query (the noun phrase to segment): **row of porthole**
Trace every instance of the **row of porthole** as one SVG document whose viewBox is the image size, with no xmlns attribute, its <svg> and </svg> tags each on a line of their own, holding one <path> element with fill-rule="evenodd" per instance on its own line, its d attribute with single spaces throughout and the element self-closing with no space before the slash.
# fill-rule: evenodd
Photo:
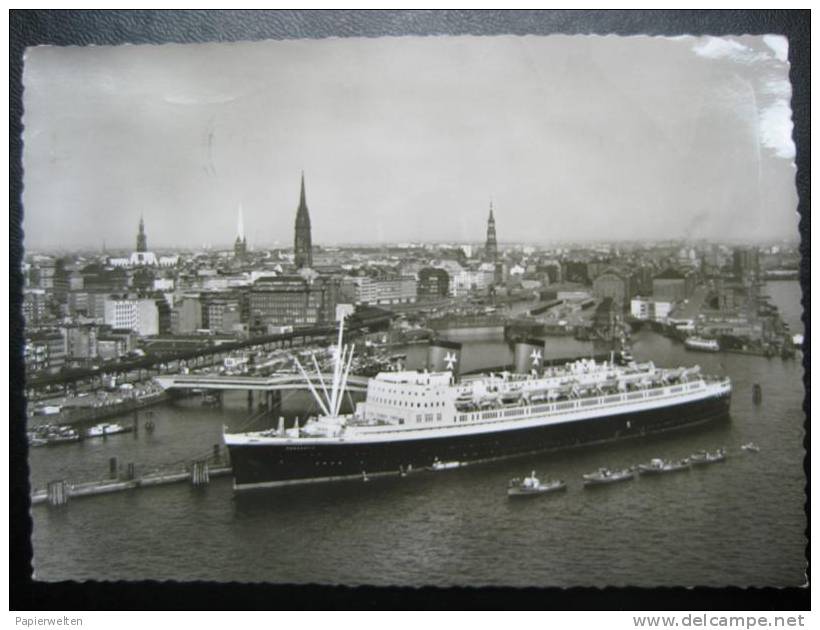
<svg viewBox="0 0 820 630">
<path fill-rule="evenodd" d="M 375 403 L 382 404 L 398 406 L 405 406 L 414 407 L 412 402 L 408 404 L 407 401 L 390 401 L 385 399 L 379 398 L 375 398 Z M 443 407 L 445 402 L 439 401 L 434 402 L 436 403 L 424 404 L 424 408 L 435 407 Z M 422 408 L 422 403 L 416 403 L 416 408 Z"/>
</svg>

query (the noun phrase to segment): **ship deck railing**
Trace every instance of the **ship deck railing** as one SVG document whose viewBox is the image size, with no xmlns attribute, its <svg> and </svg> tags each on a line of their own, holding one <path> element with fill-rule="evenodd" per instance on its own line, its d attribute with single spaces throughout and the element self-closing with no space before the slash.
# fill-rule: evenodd
<svg viewBox="0 0 820 630">
<path fill-rule="evenodd" d="M 396 425 L 392 429 L 373 431 L 374 427 L 363 424 L 349 424 L 363 435 L 394 433 L 402 433 L 487 424 L 528 420 L 535 416 L 550 416 L 601 409 L 610 409 L 647 401 L 660 401 L 703 390 L 711 386 L 729 387 L 731 382 L 728 378 L 714 380 L 700 380 L 674 385 L 639 390 L 631 392 L 601 396 L 584 397 L 566 401 L 526 405 L 510 405 L 491 410 L 464 412 L 457 411 L 453 423 L 438 423 L 416 426 L 412 424 Z"/>
</svg>

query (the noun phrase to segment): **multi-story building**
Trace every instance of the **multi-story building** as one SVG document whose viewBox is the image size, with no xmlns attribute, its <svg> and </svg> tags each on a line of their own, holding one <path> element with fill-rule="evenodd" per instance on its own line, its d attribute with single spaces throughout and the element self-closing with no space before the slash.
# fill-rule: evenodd
<svg viewBox="0 0 820 630">
<path fill-rule="evenodd" d="M 652 285 L 652 294 L 655 299 L 663 301 L 675 302 L 685 300 L 691 293 L 693 282 L 683 273 L 673 268 L 669 268 L 664 271 L 653 278 Z"/>
<path fill-rule="evenodd" d="M 37 326 L 46 321 L 47 317 L 46 302 L 47 302 L 45 289 L 28 288 L 23 290 L 23 296 L 22 311 L 26 326 Z"/>
<path fill-rule="evenodd" d="M 426 267 L 419 270 L 418 275 L 417 297 L 419 301 L 426 300 L 437 300 L 447 296 L 449 292 L 450 277 L 445 269 Z"/>
<path fill-rule="evenodd" d="M 312 276 L 291 275 L 258 280 L 252 287 L 248 296 L 250 317 L 255 329 L 268 324 L 284 326 L 303 326 L 333 322 L 335 317 L 335 311 L 339 296 L 339 282 L 337 278 L 329 276 Z"/>
<path fill-rule="evenodd" d="M 583 284 L 589 284 L 588 267 L 586 262 L 580 261 L 569 260 L 562 263 L 562 275 L 565 282 L 573 282 Z"/>
<path fill-rule="evenodd" d="M 171 330 L 173 334 L 188 334 L 196 332 L 204 328 L 202 303 L 199 294 L 195 295 L 185 295 L 175 303 L 171 313 Z"/>
<path fill-rule="evenodd" d="M 757 248 L 749 247 L 736 247 L 733 251 L 733 274 L 738 281 L 743 280 L 751 276 L 753 277 L 758 275 L 760 270 L 759 259 L 759 252 Z"/>
<path fill-rule="evenodd" d="M 26 369 L 34 371 L 48 369 L 58 369 L 65 365 L 66 358 L 65 341 L 60 331 L 35 333 L 28 336 L 24 349 L 24 358 Z"/>
<path fill-rule="evenodd" d="M 619 271 L 613 268 L 609 268 L 595 277 L 593 281 L 593 294 L 597 299 L 604 300 L 608 298 L 612 300 L 613 307 L 620 312 L 624 311 L 628 305 L 631 297 L 629 279 Z"/>
<path fill-rule="evenodd" d="M 68 295 L 68 314 L 73 317 L 84 316 L 102 322 L 105 320 L 105 301 L 110 296 L 108 292 L 92 290 L 84 290 L 80 291 L 71 291 Z"/>
<path fill-rule="evenodd" d="M 357 277 L 349 277 L 344 280 L 346 294 L 355 304 L 380 305 L 414 303 L 417 298 L 417 280 L 413 277 L 395 277 L 375 278 L 368 276 L 359 276 Z"/>
<path fill-rule="evenodd" d="M 76 324 L 60 327 L 64 338 L 66 355 L 69 359 L 93 359 L 97 357 L 97 342 L 99 327 L 95 324 Z"/>
<path fill-rule="evenodd" d="M 229 334 L 235 332 L 235 326 L 241 322 L 240 312 L 241 314 L 239 299 L 212 298 L 206 301 L 204 305 L 206 317 L 203 326 L 215 333 L 222 333 Z"/>
<path fill-rule="evenodd" d="M 152 299 L 120 298 L 112 297 L 105 300 L 105 323 L 116 329 L 124 329 L 134 331 L 143 336 L 155 335 L 159 334 L 159 314 L 156 302 Z"/>
<path fill-rule="evenodd" d="M 461 270 L 450 274 L 449 292 L 451 296 L 458 297 L 466 295 L 473 291 L 481 291 L 486 289 L 492 285 L 495 279 L 495 271 L 466 269 Z"/>
<path fill-rule="evenodd" d="M 660 301 L 638 297 L 631 300 L 631 315 L 636 319 L 643 321 L 648 321 L 665 322 L 675 303 L 668 301 Z"/>
</svg>

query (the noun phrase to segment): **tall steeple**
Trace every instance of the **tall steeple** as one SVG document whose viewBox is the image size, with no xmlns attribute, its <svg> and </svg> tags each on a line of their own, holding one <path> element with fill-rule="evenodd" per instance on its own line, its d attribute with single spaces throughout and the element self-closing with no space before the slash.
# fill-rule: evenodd
<svg viewBox="0 0 820 630">
<path fill-rule="evenodd" d="M 493 206 L 491 200 L 487 228 L 487 232 L 485 248 L 485 256 L 488 261 L 497 261 L 497 247 L 495 221 L 493 214 Z"/>
<path fill-rule="evenodd" d="M 312 267 L 312 251 L 311 226 L 308 208 L 306 202 L 304 172 L 302 172 L 301 181 L 300 199 L 295 222 L 294 257 L 294 262 L 297 268 Z"/>
<path fill-rule="evenodd" d="M 243 210 L 240 202 L 238 210 L 237 229 L 237 240 L 244 241 L 245 236 L 244 233 Z"/>
<path fill-rule="evenodd" d="M 240 259 L 240 260 L 246 257 L 247 251 L 247 244 L 244 229 L 243 212 L 241 203 L 240 202 L 238 211 L 237 228 L 237 236 L 234 245 L 234 250 L 235 258 Z"/>
<path fill-rule="evenodd" d="M 139 229 L 137 237 L 136 248 L 136 252 L 147 252 L 147 238 L 144 229 L 144 222 L 141 214 L 139 225 Z"/>
</svg>

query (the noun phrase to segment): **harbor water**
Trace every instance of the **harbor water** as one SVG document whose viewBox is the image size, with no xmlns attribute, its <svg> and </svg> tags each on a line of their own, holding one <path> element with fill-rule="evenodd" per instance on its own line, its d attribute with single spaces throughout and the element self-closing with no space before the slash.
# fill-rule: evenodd
<svg viewBox="0 0 820 630">
<path fill-rule="evenodd" d="M 802 356 L 788 360 L 731 354 L 695 353 L 670 340 L 647 331 L 633 336 L 633 355 L 664 366 L 700 364 L 705 372 L 730 375 L 734 388 L 730 420 L 709 426 L 607 445 L 575 449 L 433 473 L 424 471 L 400 477 L 300 486 L 235 496 L 229 477 L 216 479 L 201 489 L 182 484 L 75 500 L 62 508 L 32 507 L 35 579 L 46 580 L 207 580 L 253 582 L 395 585 L 482 585 L 531 586 L 618 585 L 797 586 L 805 583 L 805 501 Z M 234 431 L 250 427 L 246 393 L 226 393 L 221 407 L 206 407 L 194 396 L 139 412 L 139 423 L 151 418 L 156 429 L 30 451 L 31 484 L 38 488 L 57 478 L 81 482 L 106 477 L 111 456 L 123 466 L 134 461 L 138 475 L 210 455 L 226 424 Z M 627 467 L 658 457 L 681 458 L 701 449 L 713 450 L 723 445 L 728 451 L 727 462 L 596 489 L 583 489 L 581 475 L 601 467 Z M 506 499 L 507 481 L 531 472 L 567 481 L 567 492 L 519 502 Z M 463 370 L 509 362 L 512 350 L 501 340 L 465 339 Z M 794 333 L 800 332 L 800 286 L 782 281 L 766 287 Z M 548 358 L 592 352 L 590 345 L 563 338 L 548 339 Z M 282 409 L 287 416 L 305 411 L 309 401 L 300 393 L 285 398 Z M 423 360 L 424 346 L 406 348 L 408 366 Z M 740 451 L 740 445 L 753 440 L 762 448 L 758 454 Z M 762 385 L 762 402 L 753 403 L 752 387 Z M 131 424 L 131 415 L 113 421 Z"/>
</svg>

